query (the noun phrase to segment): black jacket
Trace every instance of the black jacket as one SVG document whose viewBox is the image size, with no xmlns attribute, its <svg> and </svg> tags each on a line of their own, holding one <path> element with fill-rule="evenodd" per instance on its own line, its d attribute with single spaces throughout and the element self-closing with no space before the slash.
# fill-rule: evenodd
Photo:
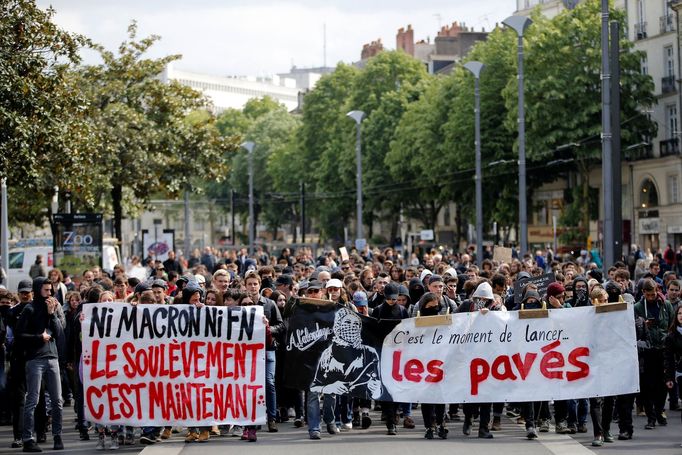
<svg viewBox="0 0 682 455">
<path fill-rule="evenodd" d="M 25 307 L 22 312 L 17 323 L 16 336 L 20 341 L 23 352 L 26 360 L 30 360 L 42 358 L 49 359 L 59 359 L 58 341 L 64 339 L 63 327 L 55 312 L 48 314 L 45 299 L 39 294 L 44 283 L 48 282 L 46 278 L 40 277 L 33 280 L 33 286 L 34 300 Z M 51 339 L 47 342 L 44 341 L 42 335 L 45 330 L 51 335 Z"/>
<path fill-rule="evenodd" d="M 675 379 L 676 372 L 682 373 L 682 335 L 676 330 L 667 335 L 664 342 L 665 348 L 664 352 L 665 364 L 665 375 L 666 381 L 674 381 Z"/>
</svg>

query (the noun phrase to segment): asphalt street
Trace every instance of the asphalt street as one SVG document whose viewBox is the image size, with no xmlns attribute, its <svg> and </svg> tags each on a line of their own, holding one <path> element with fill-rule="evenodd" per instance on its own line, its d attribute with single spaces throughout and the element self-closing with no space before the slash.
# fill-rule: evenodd
<svg viewBox="0 0 682 455">
<path fill-rule="evenodd" d="M 496 432 L 494 440 L 483 440 L 476 438 L 476 424 L 470 437 L 462 435 L 462 422 L 449 422 L 450 433 L 447 440 L 424 440 L 420 414 L 418 409 L 413 412 L 418 427 L 411 430 L 400 428 L 397 436 L 386 435 L 385 428 L 377 413 L 373 413 L 374 425 L 366 430 L 351 430 L 332 436 L 323 431 L 321 441 L 308 440 L 307 428 L 296 429 L 291 422 L 280 423 L 278 433 L 258 432 L 258 442 L 252 443 L 229 437 L 213 437 L 206 443 L 184 444 L 184 433 L 176 434 L 169 440 L 150 446 L 141 446 L 137 440 L 134 446 L 122 446 L 117 453 L 152 455 L 208 455 L 236 451 L 256 455 L 272 455 L 280 452 L 288 455 L 359 454 L 395 454 L 396 449 L 405 454 L 419 453 L 425 449 L 429 455 L 460 453 L 477 454 L 503 453 L 507 455 L 575 455 L 604 452 L 611 454 L 654 454 L 659 455 L 682 454 L 682 427 L 679 411 L 668 411 L 669 425 L 651 430 L 644 430 L 646 417 L 635 417 L 635 437 L 629 441 L 619 441 L 596 448 L 591 446 L 592 437 L 591 428 L 588 433 L 569 436 L 556 434 L 552 426 L 550 433 L 540 433 L 539 440 L 527 441 L 523 426 L 503 416 L 502 431 Z M 96 454 L 94 437 L 89 441 L 80 441 L 77 433 L 74 429 L 74 413 L 72 408 L 66 408 L 65 413 L 64 454 Z M 21 449 L 11 449 L 12 436 L 11 427 L 3 425 L 0 429 L 0 455 L 20 453 Z M 50 436 L 47 443 L 41 445 L 45 452 L 53 452 Z M 617 434 L 617 424 L 613 424 L 612 433 Z M 109 450 L 100 453 L 113 453 Z"/>
</svg>

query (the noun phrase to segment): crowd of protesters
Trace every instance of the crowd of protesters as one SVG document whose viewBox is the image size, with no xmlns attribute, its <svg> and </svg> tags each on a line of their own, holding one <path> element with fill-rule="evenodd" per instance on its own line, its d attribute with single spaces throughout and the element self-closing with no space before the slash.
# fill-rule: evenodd
<svg viewBox="0 0 682 455">
<path fill-rule="evenodd" d="M 323 422 L 329 436 L 356 429 L 367 429 L 373 424 L 370 409 L 380 410 L 388 435 L 396 435 L 399 427 L 415 429 L 412 411 L 419 408 L 423 417 L 425 439 L 448 438 L 449 426 L 460 421 L 463 434 L 469 435 L 478 419 L 478 438 L 489 439 L 502 428 L 502 413 L 525 425 L 528 440 L 553 429 L 560 434 L 586 433 L 590 414 L 595 446 L 633 438 L 633 412 L 647 417 L 646 431 L 667 424 L 666 399 L 670 410 L 679 410 L 679 391 L 682 384 L 682 281 L 678 280 L 678 260 L 667 251 L 652 258 L 633 246 L 631 257 L 604 270 L 597 254 L 582 251 L 579 256 L 558 257 L 550 250 L 514 259 L 508 263 L 495 261 L 487 249 L 479 269 L 470 253 L 437 249 L 404 258 L 392 248 L 353 251 L 344 259 L 331 250 L 317 257 L 307 247 L 293 252 L 286 248 L 277 256 L 270 256 L 261 248 L 252 256 L 245 249 L 220 251 L 208 247 L 183 261 L 171 251 L 164 262 L 133 257 L 127 267 L 119 265 L 109 274 L 96 267 L 80 272 L 77 282 L 65 281 L 61 270 L 37 270 L 34 279 L 21 281 L 16 290 L 0 289 L 0 401 L 10 404 L 0 409 L 0 424 L 13 425 L 13 447 L 37 453 L 51 430 L 55 450 L 62 449 L 62 407 L 74 405 L 81 440 L 95 439 L 98 451 L 135 443 L 138 430 L 140 444 L 155 444 L 182 430 L 173 426 L 137 428 L 89 424 L 84 414 L 82 389 L 80 315 L 83 302 L 119 302 L 123 304 L 196 305 L 262 305 L 267 322 L 266 385 L 267 432 L 278 432 L 278 424 L 292 421 L 295 428 L 307 427 L 309 439 L 321 439 Z M 308 391 L 285 388 L 282 379 L 286 353 L 283 348 L 288 318 L 296 311 L 302 297 L 333 301 L 341 313 L 356 312 L 379 319 L 393 319 L 461 312 L 513 311 L 540 308 L 570 308 L 624 301 L 634 310 L 639 361 L 640 393 L 613 397 L 583 398 L 550 402 L 463 404 L 395 403 L 353 398 L 341 387 L 311 385 Z M 187 428 L 185 442 L 206 442 L 213 436 L 232 436 L 256 442 L 258 427 L 216 426 Z M 541 295 L 530 278 L 552 272 L 556 278 Z M 523 295 L 517 304 L 513 289 L 520 282 Z M 612 434 L 610 427 L 617 422 L 618 434 Z"/>
</svg>

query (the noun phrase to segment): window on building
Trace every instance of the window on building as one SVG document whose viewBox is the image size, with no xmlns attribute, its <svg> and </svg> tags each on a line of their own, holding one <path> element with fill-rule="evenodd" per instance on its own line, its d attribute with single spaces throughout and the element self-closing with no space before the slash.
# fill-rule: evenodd
<svg viewBox="0 0 682 455">
<path fill-rule="evenodd" d="M 672 139 L 677 137 L 678 129 L 677 104 L 670 104 L 665 106 L 667 132 L 666 130 L 666 139 Z"/>
<path fill-rule="evenodd" d="M 674 77 L 675 73 L 675 68 L 674 53 L 673 46 L 664 46 L 664 71 L 666 76 L 670 77 Z"/>
<path fill-rule="evenodd" d="M 648 58 L 646 54 L 644 54 L 641 59 L 640 62 L 640 68 L 641 74 L 646 75 L 648 75 Z"/>
<path fill-rule="evenodd" d="M 668 175 L 668 183 L 669 201 L 672 205 L 679 202 L 678 175 Z"/>
<path fill-rule="evenodd" d="M 659 205 L 658 198 L 658 193 L 655 185 L 652 179 L 646 178 L 642 183 L 640 190 L 640 207 L 643 208 L 657 207 Z"/>
</svg>

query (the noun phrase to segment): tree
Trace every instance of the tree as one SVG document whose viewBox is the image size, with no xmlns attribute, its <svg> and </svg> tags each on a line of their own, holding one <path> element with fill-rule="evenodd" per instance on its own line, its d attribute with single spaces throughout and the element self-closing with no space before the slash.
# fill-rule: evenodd
<svg viewBox="0 0 682 455">
<path fill-rule="evenodd" d="M 96 140 L 85 116 L 86 102 L 71 72 L 73 65 L 79 62 L 78 50 L 88 42 L 85 37 L 63 31 L 52 22 L 54 9 L 41 10 L 30 0 L 8 0 L 0 3 L 0 177 L 7 178 L 11 194 L 25 197 L 12 197 L 12 218 L 16 220 L 42 222 L 55 184 L 72 189 L 75 193 L 89 199 L 93 197 L 90 182 L 98 177 L 88 173 L 88 165 Z"/>
<path fill-rule="evenodd" d="M 601 108 L 600 95 L 601 42 L 600 1 L 591 0 L 581 3 L 573 10 L 564 11 L 552 20 L 545 19 L 538 14 L 534 15 L 534 25 L 528 29 L 525 66 L 526 83 L 525 87 L 527 131 L 527 151 L 529 159 L 542 163 L 556 156 L 556 149 L 569 144 L 580 144 L 571 152 L 580 180 L 580 196 L 573 199 L 576 210 L 567 210 L 568 214 L 580 213 L 580 219 L 563 217 L 563 222 L 578 227 L 580 234 L 575 240 L 585 243 L 590 217 L 590 205 L 584 202 L 590 200 L 589 172 L 591 167 L 600 161 Z M 614 9 L 610 11 L 611 19 L 621 23 L 620 55 L 621 77 L 621 117 L 628 126 L 622 129 L 622 146 L 643 141 L 655 135 L 656 125 L 641 111 L 655 102 L 651 77 L 640 72 L 642 53 L 633 50 L 633 44 L 627 40 L 624 12 Z M 510 80 L 504 94 L 508 110 L 507 127 L 511 130 L 516 126 L 516 85 Z M 548 178 L 555 178 L 551 173 L 546 173 Z"/>
<path fill-rule="evenodd" d="M 160 192 L 176 197 L 181 191 L 201 187 L 192 185 L 193 179 L 220 180 L 227 174 L 225 152 L 236 149 L 236 144 L 219 136 L 214 117 L 206 114 L 187 118 L 189 112 L 207 108 L 207 103 L 201 94 L 176 82 L 164 83 L 157 77 L 167 64 L 181 57 L 176 55 L 155 59 L 145 58 L 145 54 L 160 38 L 155 35 L 136 41 L 137 27 L 134 21 L 128 28 L 129 40 L 121 44 L 117 55 L 96 45 L 104 64 L 83 68 L 83 78 L 88 81 L 93 110 L 92 119 L 99 131 L 101 142 L 99 158 L 91 164 L 110 179 L 106 188 L 113 206 L 115 235 L 120 239 L 124 203 L 134 204 L 145 203 L 151 195 Z"/>
</svg>

